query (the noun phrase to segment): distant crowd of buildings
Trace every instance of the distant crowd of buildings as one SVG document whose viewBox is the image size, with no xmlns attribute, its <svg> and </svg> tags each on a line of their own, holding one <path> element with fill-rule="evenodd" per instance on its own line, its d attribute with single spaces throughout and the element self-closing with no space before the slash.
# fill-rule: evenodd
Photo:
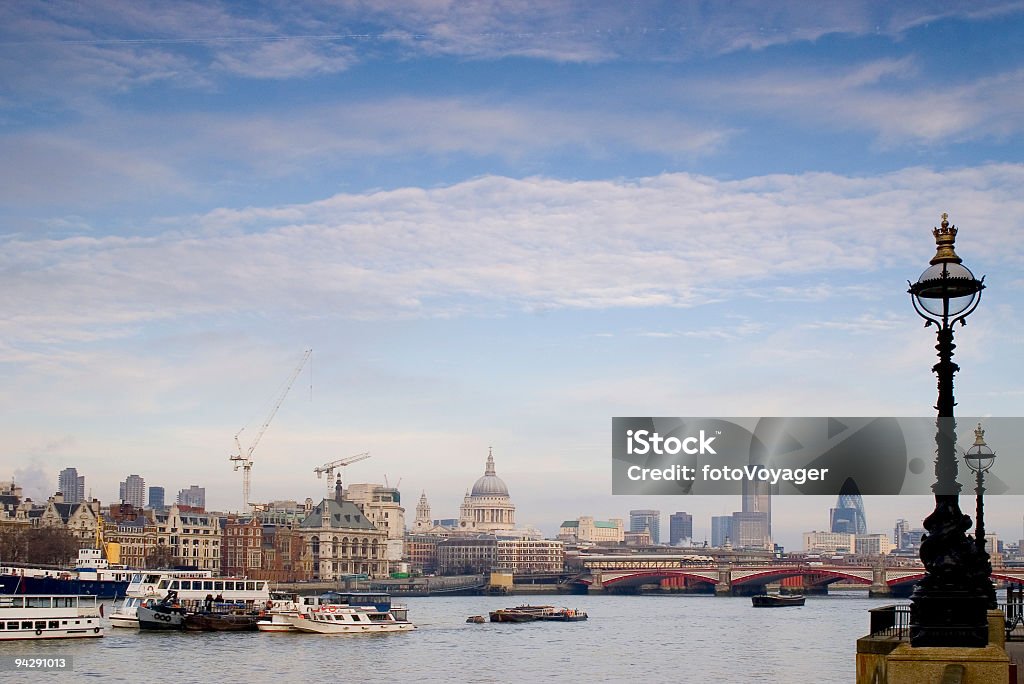
<svg viewBox="0 0 1024 684">
<path fill-rule="evenodd" d="M 332 493 L 318 501 L 275 501 L 253 505 L 251 513 L 242 514 L 206 512 L 204 488 L 194 485 L 179 491 L 174 504 L 166 505 L 164 487 L 146 487 L 143 477 L 133 473 L 120 483 L 120 502 L 106 506 L 86 497 L 85 480 L 73 467 L 59 472 L 57 493 L 41 504 L 24 498 L 17 484 L 0 485 L 0 530 L 21 527 L 61 527 L 73 534 L 84 548 L 102 541 L 119 556 L 114 561 L 134 567 L 193 567 L 218 573 L 278 581 L 333 580 L 357 574 L 378 578 L 394 573 L 461 574 L 502 570 L 517 573 L 550 573 L 564 571 L 567 551 L 595 547 L 648 547 L 661 545 L 661 510 L 630 510 L 628 530 L 620 517 L 602 521 L 588 515 L 562 522 L 556 539 L 545 539 L 538 529 L 516 525 L 516 508 L 489 452 L 483 474 L 466 493 L 456 518 L 433 518 L 425 491 L 419 498 L 412 524 L 407 526 L 399 489 L 377 484 L 353 484 L 343 488 L 339 477 Z M 829 516 L 829 530 L 804 532 L 802 554 L 809 556 L 917 556 L 923 530 L 899 519 L 893 535 L 868 533 L 863 501 L 857 491 L 843 491 Z M 767 487 L 754 482 L 743 492 L 741 511 L 711 518 L 711 548 L 783 552 L 771 537 L 771 497 Z M 669 546 L 693 548 L 693 516 L 683 511 L 669 515 Z M 995 563 L 1002 546 L 993 535 L 987 536 Z"/>
</svg>

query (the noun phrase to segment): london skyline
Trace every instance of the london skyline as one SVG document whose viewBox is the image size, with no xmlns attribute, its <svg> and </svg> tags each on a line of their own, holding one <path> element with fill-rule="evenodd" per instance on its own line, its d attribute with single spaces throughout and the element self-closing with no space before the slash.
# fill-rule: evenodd
<svg viewBox="0 0 1024 684">
<path fill-rule="evenodd" d="M 612 416 L 928 416 L 935 401 L 934 338 L 913 312 L 906 290 L 935 253 L 931 233 L 945 211 L 958 228 L 957 254 L 988 285 L 980 306 L 956 338 L 958 415 L 1024 416 L 1021 355 L 1024 81 L 1024 11 L 1014 2 L 889 3 L 700 5 L 696 3 L 404 3 L 382 7 L 321 3 L 167 3 L 109 0 L 92 3 L 10 3 L 0 8 L 0 154 L 0 223 L 6 315 L 0 318 L 2 471 L 30 489 L 72 464 L 92 482 L 116 483 L 131 471 L 176 489 L 179 472 L 208 488 L 210 509 L 240 509 L 242 484 L 229 459 L 237 431 L 253 436 L 305 348 L 315 351 L 254 453 L 252 499 L 287 499 L 319 489 L 312 468 L 363 451 L 374 455 L 346 473 L 354 481 L 398 481 L 455 507 L 491 448 L 526 524 L 643 508 L 688 510 L 700 521 L 738 508 L 732 500 L 611 497 L 609 425 Z M 772 526 L 789 547 L 829 504 L 791 499 Z M 992 496 L 985 523 L 1012 539 L 1021 537 L 1020 500 Z M 919 520 L 931 508 L 918 500 L 866 500 L 870 512 Z M 991 444 L 1009 458 L 1020 446 Z"/>
</svg>

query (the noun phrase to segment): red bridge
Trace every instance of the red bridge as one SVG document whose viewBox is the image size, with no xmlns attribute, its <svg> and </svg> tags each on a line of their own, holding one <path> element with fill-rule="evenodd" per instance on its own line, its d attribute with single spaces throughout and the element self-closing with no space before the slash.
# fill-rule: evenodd
<svg viewBox="0 0 1024 684">
<path fill-rule="evenodd" d="M 859 565 L 824 565 L 780 562 L 757 564 L 736 564 L 708 562 L 676 555 L 601 556 L 588 555 L 580 558 L 586 571 L 575 580 L 586 585 L 590 591 L 608 591 L 635 590 L 643 585 L 656 584 L 671 588 L 712 591 L 721 595 L 743 595 L 763 593 L 767 584 L 779 584 L 803 593 L 827 593 L 827 586 L 836 583 L 867 585 L 871 594 L 879 596 L 909 594 L 915 584 L 924 574 L 923 567 L 894 567 Z M 1024 583 L 1024 569 L 1000 569 L 991 573 L 995 582 Z"/>
</svg>

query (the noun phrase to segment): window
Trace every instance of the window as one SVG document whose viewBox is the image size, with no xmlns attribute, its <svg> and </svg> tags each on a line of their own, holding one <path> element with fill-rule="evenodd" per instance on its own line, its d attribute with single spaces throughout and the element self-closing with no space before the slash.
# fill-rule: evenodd
<svg viewBox="0 0 1024 684">
<path fill-rule="evenodd" d="M 246 582 L 246 587 L 245 587 L 247 591 L 255 591 L 255 582 Z"/>
<path fill-rule="evenodd" d="M 59 628 L 59 621 L 55 620 L 48 621 L 48 625 L 50 629 L 55 629 Z"/>
<path fill-rule="evenodd" d="M 32 622 L 30 621 L 22 621 L 21 624 L 21 629 L 32 629 Z"/>
</svg>

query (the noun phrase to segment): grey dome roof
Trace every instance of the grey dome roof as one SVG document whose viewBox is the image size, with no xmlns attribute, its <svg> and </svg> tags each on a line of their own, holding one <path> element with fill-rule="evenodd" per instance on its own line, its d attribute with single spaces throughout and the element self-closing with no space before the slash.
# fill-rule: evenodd
<svg viewBox="0 0 1024 684">
<path fill-rule="evenodd" d="M 493 457 L 489 449 L 485 474 L 476 481 L 473 486 L 471 492 L 471 496 L 508 496 L 508 490 L 506 485 L 503 480 L 496 475 Z"/>
</svg>

